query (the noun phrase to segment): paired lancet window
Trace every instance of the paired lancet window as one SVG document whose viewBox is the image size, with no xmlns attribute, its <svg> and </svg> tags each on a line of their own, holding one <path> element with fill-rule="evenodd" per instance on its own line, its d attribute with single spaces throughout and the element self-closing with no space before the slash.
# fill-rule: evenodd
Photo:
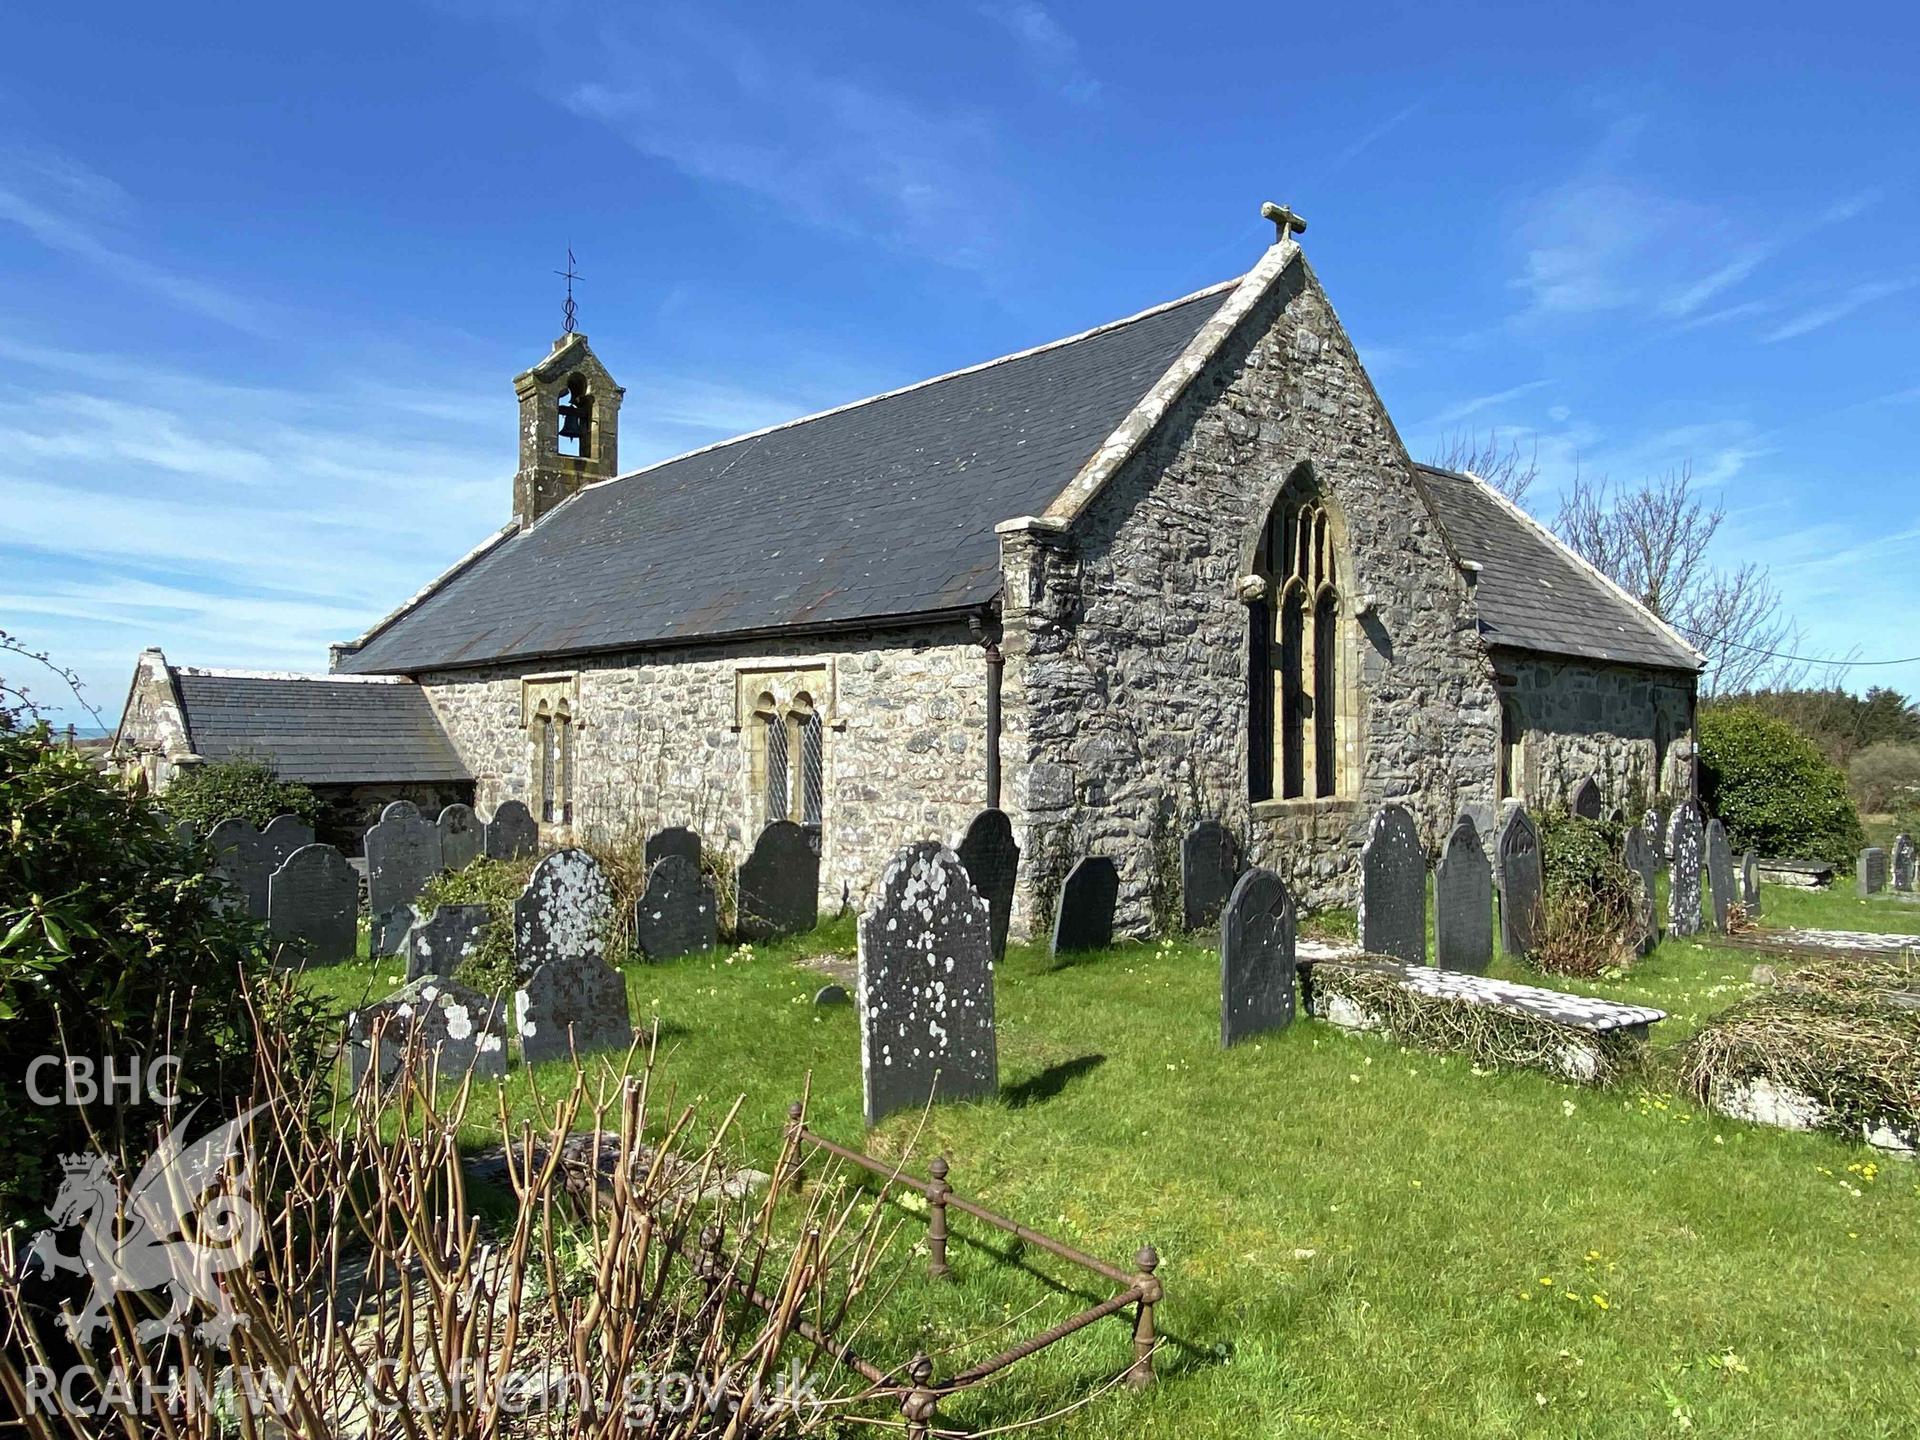
<svg viewBox="0 0 1920 1440">
<path fill-rule="evenodd" d="M 770 693 L 762 693 L 754 709 L 755 743 L 761 780 L 763 822 L 785 819 L 816 830 L 822 825 L 824 805 L 824 723 L 812 697 L 803 690 L 785 707 L 778 706 Z"/>
<path fill-rule="evenodd" d="M 537 812 L 542 823 L 569 825 L 573 823 L 574 775 L 573 719 L 571 702 L 566 699 L 541 698 L 529 720 L 533 749 Z"/>
<path fill-rule="evenodd" d="M 1339 527 L 1310 477 L 1303 475 L 1290 482 L 1268 517 L 1255 557 L 1255 573 L 1264 583 L 1250 604 L 1249 791 L 1253 800 L 1333 798 L 1344 793 L 1351 710 L 1345 699 L 1346 614 L 1339 582 Z"/>
</svg>

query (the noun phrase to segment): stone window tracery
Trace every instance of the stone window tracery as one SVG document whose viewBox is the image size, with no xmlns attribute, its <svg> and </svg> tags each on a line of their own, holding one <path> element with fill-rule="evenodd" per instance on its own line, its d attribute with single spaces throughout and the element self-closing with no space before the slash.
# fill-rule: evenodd
<svg viewBox="0 0 1920 1440">
<path fill-rule="evenodd" d="M 528 678 L 522 682 L 522 711 L 529 741 L 532 778 L 532 809 L 542 824 L 571 825 L 574 819 L 576 714 L 574 678 L 570 676 Z"/>
</svg>

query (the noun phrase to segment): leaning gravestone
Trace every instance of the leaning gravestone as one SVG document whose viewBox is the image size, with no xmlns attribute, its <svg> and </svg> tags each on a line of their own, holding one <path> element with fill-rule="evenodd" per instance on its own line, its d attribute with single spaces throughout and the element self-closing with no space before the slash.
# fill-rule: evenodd
<svg viewBox="0 0 1920 1440">
<path fill-rule="evenodd" d="M 1639 937 L 1637 947 L 1640 954 L 1647 954 L 1659 940 L 1656 907 L 1657 864 L 1653 847 L 1644 829 L 1637 826 L 1627 829 L 1622 850 L 1622 862 L 1637 878 L 1639 892 L 1636 900 L 1635 913 Z"/>
<path fill-rule="evenodd" d="M 956 853 L 932 841 L 910 845 L 895 855 L 883 873 L 872 904 L 859 921 L 857 992 L 865 1116 L 869 1126 L 899 1109 L 918 1108 L 933 1100 L 988 1099 L 998 1091 L 989 903 L 978 895 Z"/>
<path fill-rule="evenodd" d="M 507 800 L 499 805 L 485 824 L 483 846 L 484 852 L 491 859 L 508 860 L 533 855 L 538 851 L 538 827 L 526 805 L 519 800 Z"/>
<path fill-rule="evenodd" d="M 701 842 L 697 833 L 684 826 L 673 826 L 660 830 L 648 838 L 645 847 L 645 862 L 649 869 L 668 856 L 673 855 L 683 858 L 697 869 L 701 862 Z"/>
<path fill-rule="evenodd" d="M 1705 849 L 1708 883 L 1711 896 L 1711 928 L 1717 933 L 1729 933 L 1735 884 L 1734 860 L 1723 822 L 1716 816 L 1707 823 L 1705 834 Z"/>
<path fill-rule="evenodd" d="M 1205 818 L 1195 824 L 1183 841 L 1181 855 L 1184 927 L 1190 931 L 1215 925 L 1243 867 L 1239 844 L 1230 831 L 1217 819 Z"/>
<path fill-rule="evenodd" d="M 442 869 L 449 871 L 462 870 L 482 854 L 484 847 L 484 828 L 472 809 L 466 804 L 457 802 L 442 808 L 436 823 L 439 832 Z"/>
<path fill-rule="evenodd" d="M 262 836 L 249 820 L 231 818 L 217 823 L 207 835 L 207 844 L 214 856 L 210 871 L 229 888 L 229 904 L 256 919 L 268 919 L 268 880 L 271 872 L 265 862 Z"/>
<path fill-rule="evenodd" d="M 735 934 L 744 941 L 765 941 L 813 929 L 818 922 L 819 858 L 805 829 L 792 821 L 779 820 L 765 826 L 747 860 L 738 868 Z"/>
<path fill-rule="evenodd" d="M 1884 891 L 1887 883 L 1888 869 L 1886 851 L 1880 847 L 1867 847 L 1860 852 L 1857 864 L 1857 894 L 1864 897 Z"/>
<path fill-rule="evenodd" d="M 1590 775 L 1580 782 L 1572 795 L 1570 808 L 1572 816 L 1597 821 L 1601 819 L 1603 799 L 1597 779 Z"/>
<path fill-rule="evenodd" d="M 417 898 L 427 882 L 442 871 L 440 832 L 410 801 L 395 801 L 386 807 L 379 822 L 367 830 L 365 838 L 368 907 L 372 922 L 372 951 L 376 956 L 397 954 L 409 917 L 402 914 Z"/>
<path fill-rule="evenodd" d="M 1669 825 L 1668 848 L 1671 872 L 1669 898 L 1669 934 L 1682 937 L 1698 934 L 1702 926 L 1702 878 L 1704 838 L 1700 812 L 1693 802 L 1689 801 L 1675 808 Z"/>
<path fill-rule="evenodd" d="M 1055 956 L 1069 952 L 1106 949 L 1112 942 L 1119 887 L 1118 869 L 1108 856 L 1087 856 L 1075 864 L 1062 883 L 1057 902 L 1051 950 Z"/>
<path fill-rule="evenodd" d="M 1904 832 L 1896 836 L 1892 850 L 1891 865 L 1891 878 L 1892 888 L 1897 891 L 1912 891 L 1915 887 L 1916 854 L 1914 840 Z"/>
<path fill-rule="evenodd" d="M 261 856 L 270 873 L 278 868 L 298 849 L 314 843 L 315 835 L 312 827 L 293 814 L 283 814 L 273 818 L 260 833 Z"/>
<path fill-rule="evenodd" d="M 337 963 L 354 957 L 357 945 L 358 875 L 334 846 L 311 843 L 296 850 L 268 877 L 268 916 L 270 932 L 277 947 L 290 947 L 298 952 L 285 958 L 314 965 Z"/>
<path fill-rule="evenodd" d="M 1415 965 L 1426 963 L 1426 914 L 1427 874 L 1424 850 L 1410 812 L 1398 804 L 1386 804 L 1374 816 L 1360 854 L 1360 885 L 1358 915 L 1358 939 L 1363 952 L 1389 956 Z"/>
<path fill-rule="evenodd" d="M 634 942 L 647 960 L 657 962 L 714 948 L 718 942 L 716 891 L 712 880 L 682 853 L 668 853 L 650 867 L 646 891 L 634 904 Z"/>
<path fill-rule="evenodd" d="M 996 963 L 1004 957 L 1020 856 L 1007 815 L 995 807 L 980 811 L 971 821 L 956 850 L 975 890 L 987 900 L 990 911 L 992 950 Z"/>
<path fill-rule="evenodd" d="M 613 911 L 613 887 L 599 864 L 586 851 L 570 848 L 551 852 L 539 862 L 514 907 L 515 965 L 520 981 L 515 998 L 515 1022 L 525 1063 L 606 1048 L 627 1048 L 633 1041 L 624 977 L 605 960 L 605 946 Z"/>
<path fill-rule="evenodd" d="M 354 1012 L 347 1024 L 347 1049 L 353 1085 L 357 1090 L 371 1071 L 381 1088 L 395 1079 L 410 1064 L 417 1076 L 431 1072 L 437 1081 L 457 1083 L 470 1072 L 482 1078 L 505 1075 L 507 1040 L 503 1001 L 436 975 L 414 980 L 384 1000 Z"/>
<path fill-rule="evenodd" d="M 1643 825 L 1652 855 L 1657 867 L 1664 865 L 1666 860 L 1666 819 L 1657 808 L 1649 808 L 1645 814 Z"/>
<path fill-rule="evenodd" d="M 1741 882 L 1742 902 L 1749 919 L 1757 918 L 1761 913 L 1760 885 L 1757 853 L 1751 849 L 1745 852 L 1741 864 Z"/>
<path fill-rule="evenodd" d="M 1294 903 L 1282 879 L 1271 871 L 1257 868 L 1242 873 L 1225 903 L 1221 919 L 1221 1043 L 1224 1048 L 1252 1035 L 1288 1027 L 1295 1015 L 1296 915 Z"/>
<path fill-rule="evenodd" d="M 1493 951 L 1493 871 L 1471 816 L 1462 812 L 1448 836 L 1434 875 L 1435 964 L 1444 969 L 1482 975 L 1490 965 Z"/>
<path fill-rule="evenodd" d="M 1505 815 L 1496 837 L 1497 879 L 1500 898 L 1501 949 L 1508 958 L 1531 959 L 1534 949 L 1534 940 L 1544 889 L 1539 833 L 1523 806 L 1515 806 Z"/>
<path fill-rule="evenodd" d="M 407 961 L 406 978 L 410 981 L 429 976 L 452 978 L 461 964 L 478 953 L 485 941 L 492 919 L 491 909 L 484 904 L 438 905 L 431 914 L 415 923 L 407 935 L 406 949 Z"/>
</svg>

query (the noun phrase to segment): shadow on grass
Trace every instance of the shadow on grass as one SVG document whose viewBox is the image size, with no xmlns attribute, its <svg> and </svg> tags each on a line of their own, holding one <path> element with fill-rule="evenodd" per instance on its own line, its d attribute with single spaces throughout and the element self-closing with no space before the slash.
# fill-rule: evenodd
<svg viewBox="0 0 1920 1440">
<path fill-rule="evenodd" d="M 1026 1080 L 1002 1088 L 1001 1095 L 1004 1104 L 1010 1108 L 1019 1109 L 1039 1104 L 1056 1097 L 1071 1083 L 1098 1068 L 1106 1059 L 1105 1054 L 1093 1053 L 1051 1065 Z"/>
</svg>

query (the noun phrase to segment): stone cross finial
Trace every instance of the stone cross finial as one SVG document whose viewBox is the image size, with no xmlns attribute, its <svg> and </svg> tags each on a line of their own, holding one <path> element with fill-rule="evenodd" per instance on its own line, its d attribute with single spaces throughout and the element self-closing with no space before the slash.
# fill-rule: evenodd
<svg viewBox="0 0 1920 1440">
<path fill-rule="evenodd" d="M 1306 221 L 1288 207 L 1265 201 L 1260 209 L 1262 217 L 1276 224 L 1276 243 L 1286 240 L 1289 236 L 1303 233 L 1307 227 Z"/>
</svg>

